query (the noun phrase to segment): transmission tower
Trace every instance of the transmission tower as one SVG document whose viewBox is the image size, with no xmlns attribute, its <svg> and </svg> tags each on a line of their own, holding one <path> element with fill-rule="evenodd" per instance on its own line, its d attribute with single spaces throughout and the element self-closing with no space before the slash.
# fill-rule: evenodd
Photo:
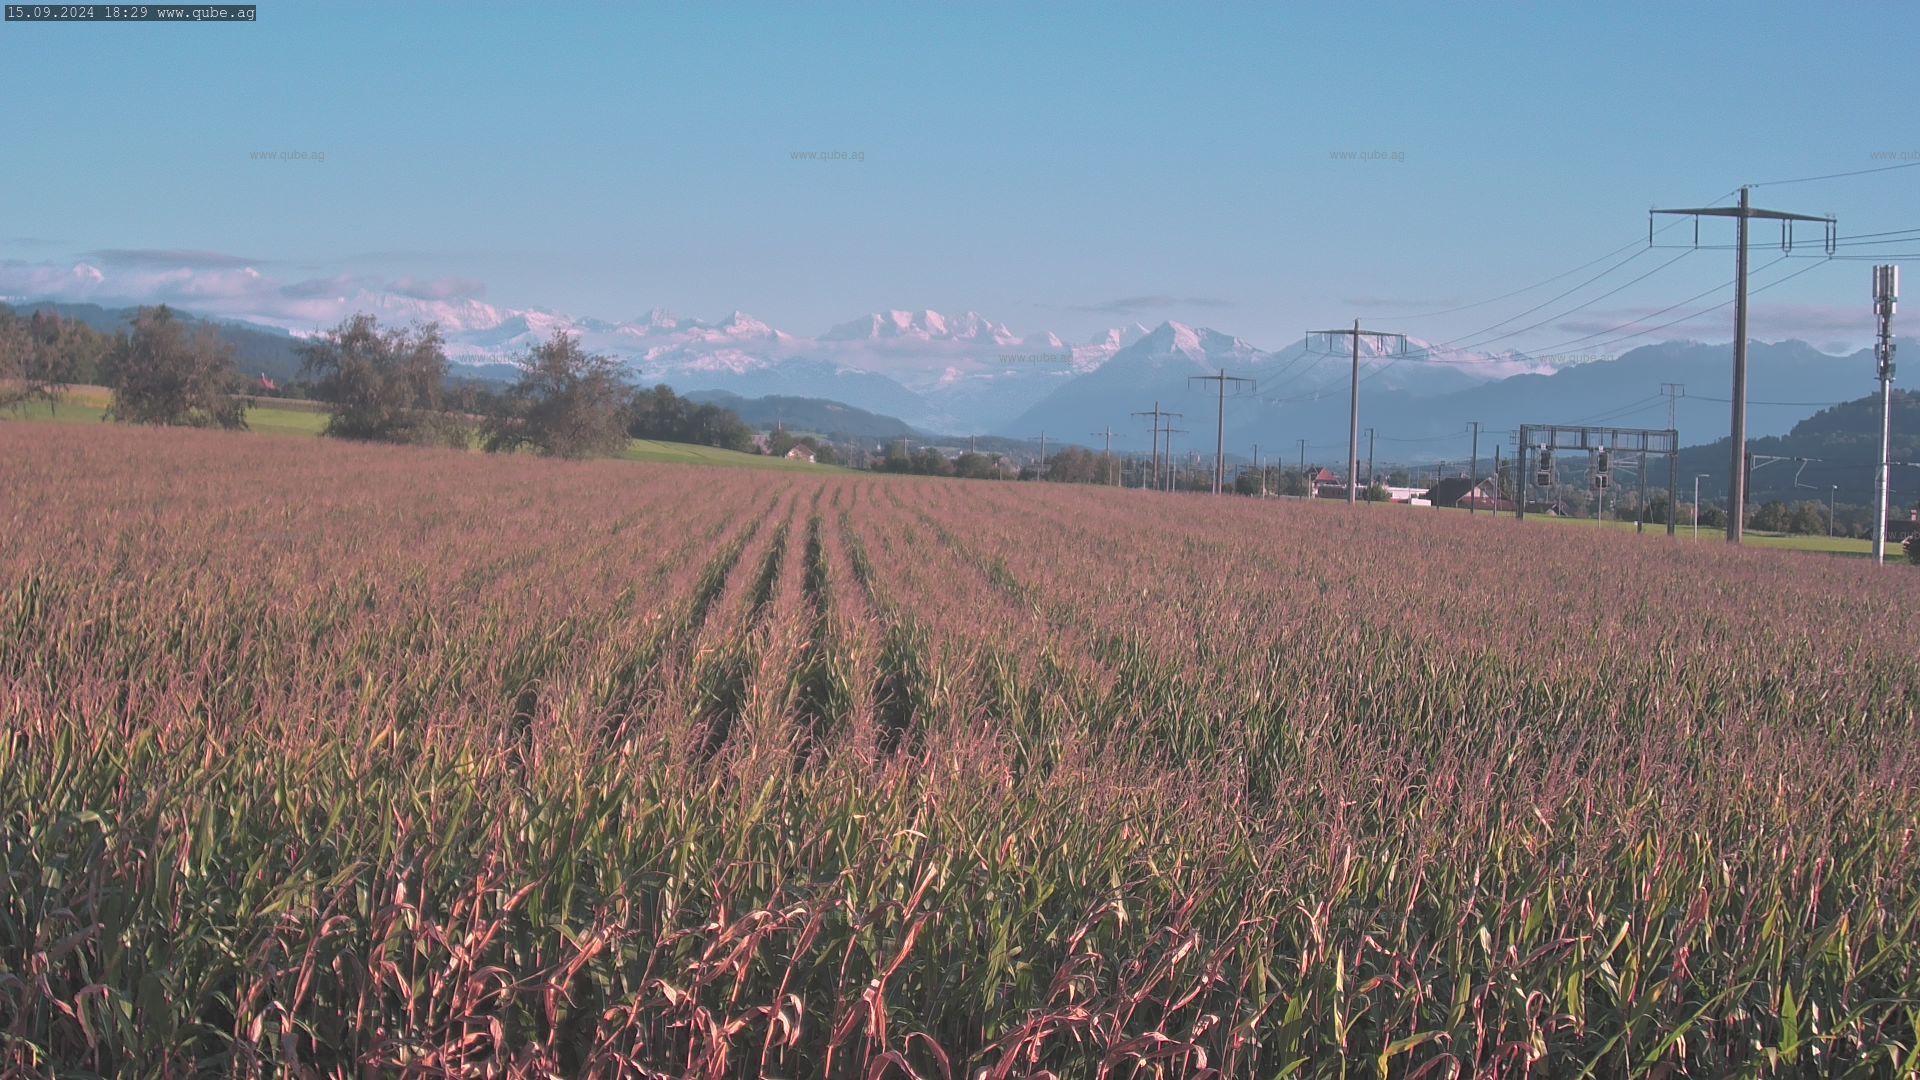
<svg viewBox="0 0 1920 1080">
<path fill-rule="evenodd" d="M 1228 383 L 1243 383 L 1251 387 L 1255 385 L 1255 381 L 1249 378 L 1228 376 L 1223 367 L 1218 374 L 1206 376 L 1191 376 L 1188 381 L 1215 381 L 1219 387 L 1217 422 L 1216 457 L 1214 472 L 1212 494 L 1221 495 L 1224 477 L 1224 406 L 1225 390 Z"/>
<path fill-rule="evenodd" d="M 1390 332 L 1362 331 L 1359 320 L 1355 319 L 1352 329 L 1309 331 L 1309 338 L 1316 334 L 1328 337 L 1347 336 L 1351 338 L 1352 350 L 1352 368 L 1350 390 L 1350 420 L 1349 455 L 1347 469 L 1347 501 L 1351 506 L 1357 502 L 1356 476 L 1358 464 L 1359 406 L 1358 398 L 1360 343 L 1362 337 L 1369 337 L 1378 342 L 1393 338 L 1402 354 L 1405 349 L 1405 335 Z"/>
<path fill-rule="evenodd" d="M 1740 187 L 1738 206 L 1651 210 L 1649 222 L 1649 245 L 1654 233 L 1651 214 L 1673 214 L 1700 217 L 1734 217 L 1737 221 L 1734 361 L 1731 400 L 1731 452 L 1727 542 L 1739 544 L 1743 532 L 1747 490 L 1743 466 L 1746 447 L 1748 340 L 1748 258 L 1750 223 L 1754 218 L 1782 221 L 1782 247 L 1791 250 L 1793 221 L 1822 222 L 1826 227 L 1826 250 L 1830 256 L 1836 248 L 1836 221 L 1831 215 L 1822 217 L 1753 208 L 1750 199 L 1750 186 Z"/>
<path fill-rule="evenodd" d="M 1157 400 L 1151 411 L 1137 411 L 1131 414 L 1136 417 L 1151 417 L 1153 426 L 1152 463 L 1152 486 L 1157 489 L 1160 485 L 1160 450 L 1159 437 L 1162 431 L 1161 420 L 1165 418 L 1181 418 L 1183 414 L 1164 411 Z M 1170 458 L 1171 444 L 1169 443 L 1169 460 Z"/>
</svg>

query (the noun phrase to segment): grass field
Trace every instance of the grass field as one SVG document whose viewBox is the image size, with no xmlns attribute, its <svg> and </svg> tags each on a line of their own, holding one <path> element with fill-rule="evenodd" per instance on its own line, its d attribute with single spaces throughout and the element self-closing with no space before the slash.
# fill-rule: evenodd
<svg viewBox="0 0 1920 1080">
<path fill-rule="evenodd" d="M 1871 540 L 1853 538 L 1757 532 L 1750 529 L 1743 532 L 1742 545 L 1762 548 L 1864 557 L 1871 557 Z M 1526 520 L 1563 525 L 1593 527 L 1649 538 L 1666 539 L 1665 525 L 1649 523 L 1637 534 L 1633 521 L 1597 520 L 1590 517 L 1559 517 L 1541 514 L 1529 514 Z M 1689 520 L 1679 523 L 1675 538 L 1679 540 L 1725 543 L 1724 529 L 1702 525 L 1696 534 Z M 1373 508 L 1395 512 L 1470 516 L 1462 509 L 1369 504 Z M 1902 559 L 1898 543 L 1888 546 L 1887 553 L 1889 560 Z M 1475 517 L 1495 517 L 1499 520 L 1512 522 L 1511 512 L 1494 515 L 1482 512 Z"/>
<path fill-rule="evenodd" d="M 1070 1076 L 1912 1076 L 1920 1003 L 1920 658 L 1911 644 L 1920 575 L 1863 564 L 1538 524 L 1552 557 L 1488 559 L 1515 522 L 1049 485 L 538 460 L 211 432 L 0 424 L 0 1016 L 0 1072 L 17 1075 Z"/>
<path fill-rule="evenodd" d="M 769 469 L 802 472 L 829 472 L 838 470 L 830 466 L 689 444 L 636 439 L 622 456 L 629 460 L 674 464 L 692 464 Z"/>
<path fill-rule="evenodd" d="M 709 465 L 795 471 L 835 472 L 835 467 L 696 445 L 635 439 L 622 456 L 630 460 L 660 463 Z M 318 436 L 328 420 L 323 407 L 314 402 L 256 399 L 246 414 L 249 432 L 272 435 Z M 12 421 L 75 423 L 100 423 L 111 394 L 102 387 L 73 387 L 53 410 L 41 407 L 14 414 L 0 414 L 0 423 Z"/>
</svg>

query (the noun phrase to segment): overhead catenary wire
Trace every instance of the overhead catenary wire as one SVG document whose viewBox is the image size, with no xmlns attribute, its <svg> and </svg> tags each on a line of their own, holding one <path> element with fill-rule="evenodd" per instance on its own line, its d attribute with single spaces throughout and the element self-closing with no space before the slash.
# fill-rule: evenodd
<svg viewBox="0 0 1920 1080">
<path fill-rule="evenodd" d="M 1505 340 L 1556 321 L 1620 292 L 1672 266 L 1693 252 L 1684 250 L 1680 255 L 1608 291 L 1590 299 L 1579 306 L 1531 325 L 1464 346 L 1458 345 L 1464 338 L 1439 343 L 1444 347 L 1455 347 L 1480 348 L 1497 341 Z"/>
<path fill-rule="evenodd" d="M 1393 315 L 1395 319 L 1409 320 L 1435 317 L 1469 310 L 1525 293 L 1570 276 L 1637 246 L 1642 246 L 1637 235 L 1633 240 L 1595 258 L 1570 269 L 1502 294 L 1482 300 L 1430 312 Z M 1712 202 L 1737 192 L 1737 188 L 1715 196 L 1707 201 Z M 1680 222 L 1676 220 L 1656 230 L 1656 234 L 1677 226 Z"/>
<path fill-rule="evenodd" d="M 1920 167 L 1920 160 L 1900 164 L 1807 177 L 1771 181 L 1749 185 L 1750 187 L 1779 186 L 1851 177 L 1911 168 Z"/>
<path fill-rule="evenodd" d="M 1541 303 L 1494 323 L 1445 342 L 1436 343 L 1436 347 L 1447 347 L 1494 330 L 1565 298 L 1634 261 L 1645 249 L 1637 239 L 1574 268 L 1517 290 L 1490 299 L 1435 312 L 1416 314 L 1406 318 L 1422 318 L 1477 307 L 1526 292 L 1566 277 L 1613 257 L 1630 248 L 1640 247 L 1639 251 L 1579 284 Z M 1289 378 L 1283 378 L 1304 360 L 1318 360 L 1331 358 L 1338 354 L 1331 352 L 1316 352 L 1305 347 L 1279 371 L 1268 377 L 1267 384 L 1272 390 L 1292 385 L 1312 370 L 1312 365 Z M 1561 313 L 1553 318 L 1564 318 L 1628 286 L 1622 286 Z M 1479 359 L 1442 358 L 1432 357 L 1424 362 L 1457 364 L 1463 366 L 1477 365 L 1485 362 Z M 1320 393 L 1293 398 L 1262 397 L 1270 403 L 1286 403 L 1290 401 L 1305 400 L 1318 397 Z M 1679 261 L 1677 258 L 1626 284 L 1631 285 Z M 1400 357 L 1366 375 L 1361 381 L 1367 381 L 1380 371 L 1392 366 Z M 1535 325 L 1492 340 L 1500 340 L 1546 324 L 1545 322 Z M 1678 220 L 1655 230 L 1656 235 L 1678 225 Z M 1729 192 L 1715 197 L 1715 200 L 1733 192 Z"/>
<path fill-rule="evenodd" d="M 1403 362 L 1481 367 L 1488 361 L 1480 357 L 1467 358 L 1434 356 L 1433 348 L 1478 348 L 1523 334 L 1575 314 L 1679 262 L 1689 252 L 1703 249 L 1700 245 L 1685 246 L 1681 255 L 1625 283 L 1537 323 L 1483 339 L 1483 335 L 1567 297 L 1631 263 L 1638 254 L 1611 264 L 1607 269 L 1541 303 L 1481 329 L 1437 343 L 1425 349 L 1397 354 L 1361 377 L 1360 382 L 1368 382 Z M 1528 350 L 1535 355 L 1578 345 L 1640 326 L 1650 319 L 1690 304 L 1729 286 L 1722 284 L 1633 320 L 1552 345 Z M 1313 370 L 1321 360 L 1331 359 L 1340 354 L 1303 348 L 1266 382 L 1269 389 L 1292 387 Z M 1546 279 L 1490 299 L 1409 317 L 1416 318 L 1466 310 L 1514 296 L 1562 279 L 1612 257 L 1634 245 L 1630 244 Z M 1592 344 L 1593 349 L 1604 348 L 1696 319 L 1727 307 L 1733 302 L 1726 301 L 1676 319 Z M 1801 256 L 1788 251 L 1750 273 L 1760 273 L 1789 257 L 1829 260 L 1854 259 L 1920 258 L 1916 255 L 1878 253 L 1856 256 L 1820 252 Z M 1261 400 L 1271 404 L 1287 404 L 1315 400 L 1332 391 L 1318 390 L 1287 396 L 1261 395 Z M 1869 243 L 1876 237 L 1901 236 L 1908 233 L 1920 234 L 1920 228 L 1856 234 L 1839 239 L 1843 242 Z M 1755 294 L 1798 276 L 1811 266 L 1752 290 Z M 1679 219 L 1652 231 L 1655 236 L 1681 223 Z M 1307 367 L 1289 377 L 1284 377 L 1305 362 Z"/>
<path fill-rule="evenodd" d="M 1647 328 L 1606 341 L 1596 343 L 1591 347 L 1601 349 L 1696 319 L 1733 305 L 1734 300 L 1727 300 L 1678 319 Z M 1821 259 L 1773 281 L 1750 290 L 1749 295 L 1755 295 L 1787 282 L 1832 260 Z M 1777 265 L 1780 259 L 1766 265 Z"/>
<path fill-rule="evenodd" d="M 1681 317 L 1595 343 L 1592 339 L 1633 327 L 1644 321 L 1686 305 L 1727 287 L 1722 284 L 1635 320 L 1535 350 L 1538 354 L 1578 345 L 1599 350 L 1694 320 L 1731 306 L 1730 299 Z M 1486 361 L 1431 356 L 1422 351 L 1399 355 L 1362 376 L 1361 382 L 1365 383 L 1403 362 L 1430 364 L 1484 365 Z M 1831 260 L 1827 257 L 1821 257 L 1809 265 L 1751 290 L 1751 296 L 1787 282 Z M 1327 391 L 1316 392 L 1285 397 L 1262 397 L 1269 404 L 1290 404 L 1318 399 Z M 1790 256 L 1782 255 L 1751 272 L 1757 274 L 1781 263 Z M 1323 353 L 1321 357 L 1333 357 L 1335 353 Z"/>
</svg>

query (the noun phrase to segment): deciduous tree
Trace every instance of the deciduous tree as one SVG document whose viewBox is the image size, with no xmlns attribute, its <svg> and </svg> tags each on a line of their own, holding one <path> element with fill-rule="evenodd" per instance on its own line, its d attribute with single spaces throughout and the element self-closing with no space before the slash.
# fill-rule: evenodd
<svg viewBox="0 0 1920 1080">
<path fill-rule="evenodd" d="M 330 403 L 330 416 L 323 433 L 333 437 L 373 441 L 467 445 L 471 432 L 462 418 L 443 412 L 443 392 L 447 369 L 442 338 L 435 324 L 382 331 L 373 315 L 356 314 L 301 348 L 303 374 L 314 378 L 316 396 Z"/>
<path fill-rule="evenodd" d="M 549 456 L 576 458 L 615 454 L 626 447 L 634 392 L 623 380 L 620 364 L 611 357 L 586 352 L 574 337 L 558 331 L 550 340 L 531 349 L 520 362 L 521 377 L 507 393 L 503 413 L 489 421 L 484 442 L 489 452 L 527 448 Z"/>
<path fill-rule="evenodd" d="M 190 329 L 165 305 L 139 309 L 129 333 L 111 353 L 106 366 L 112 397 L 106 416 L 115 421 L 145 424 L 245 429 L 246 402 L 233 392 L 235 379 L 230 351 L 210 325 Z"/>
</svg>

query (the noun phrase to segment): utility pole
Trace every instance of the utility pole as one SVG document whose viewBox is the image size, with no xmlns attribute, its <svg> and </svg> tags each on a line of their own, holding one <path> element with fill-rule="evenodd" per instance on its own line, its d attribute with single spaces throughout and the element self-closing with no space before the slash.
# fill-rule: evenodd
<svg viewBox="0 0 1920 1080">
<path fill-rule="evenodd" d="M 1260 497 L 1264 500 L 1266 496 L 1265 472 L 1259 449 L 1259 444 L 1255 443 L 1253 447 L 1257 472 L 1259 476 L 1260 490 Z"/>
<path fill-rule="evenodd" d="M 1501 446 L 1497 441 L 1494 446 L 1493 454 L 1494 505 L 1491 511 L 1497 518 L 1498 514 L 1498 502 L 1502 497 L 1502 492 L 1504 488 L 1504 477 L 1501 464 Z"/>
<path fill-rule="evenodd" d="M 1835 505 L 1837 497 L 1837 484 L 1830 486 L 1829 513 L 1829 538 L 1832 538 L 1834 534 L 1835 514 Z"/>
<path fill-rule="evenodd" d="M 1693 476 L 1694 489 L 1693 510 L 1692 517 L 1693 539 L 1698 540 L 1699 530 L 1699 480 L 1711 474 L 1697 473 Z"/>
<path fill-rule="evenodd" d="M 1306 484 L 1306 498 L 1314 498 L 1315 490 L 1311 482 L 1306 479 L 1304 453 L 1306 441 L 1303 437 L 1297 440 L 1299 448 L 1299 458 L 1300 462 L 1299 469 L 1301 475 Z"/>
<path fill-rule="evenodd" d="M 1111 447 L 1111 439 L 1112 433 L 1109 425 L 1104 427 L 1102 432 L 1089 434 L 1094 435 L 1104 435 L 1106 440 L 1105 445 L 1105 456 L 1104 461 L 1112 483 L 1118 485 L 1118 475 L 1115 470 Z"/>
<path fill-rule="evenodd" d="M 1477 448 L 1478 438 L 1481 422 L 1474 420 L 1469 422 L 1472 428 L 1472 445 L 1468 478 L 1471 485 L 1477 485 Z M 1474 514 L 1477 501 L 1475 487 L 1470 486 L 1468 493 L 1469 500 L 1468 505 L 1470 516 Z"/>
<path fill-rule="evenodd" d="M 1668 398 L 1669 430 L 1676 430 L 1676 407 L 1677 399 L 1685 396 L 1684 384 L 1672 383 L 1662 383 L 1660 393 Z"/>
<path fill-rule="evenodd" d="M 1045 479 L 1046 461 L 1046 434 L 1043 429 L 1039 434 L 1040 452 L 1039 462 L 1036 474 L 1036 480 Z"/>
<path fill-rule="evenodd" d="M 1156 399 L 1152 411 L 1138 411 L 1131 414 L 1136 417 L 1151 417 L 1153 426 L 1152 471 L 1152 486 L 1157 489 L 1160 485 L 1160 451 L 1159 436 L 1162 430 L 1160 422 L 1162 418 L 1173 418 L 1182 416 L 1182 414 L 1163 411 Z M 1169 440 L 1168 449 L 1170 462 L 1171 454 L 1171 444 Z"/>
<path fill-rule="evenodd" d="M 1874 298 L 1879 327 L 1876 353 L 1882 401 L 1882 421 L 1880 463 L 1876 476 L 1875 497 L 1876 508 L 1872 552 L 1877 565 L 1884 561 L 1889 496 L 1890 468 L 1890 396 L 1894 367 L 1893 358 L 1895 349 L 1891 331 L 1891 319 L 1896 310 L 1899 274 L 1897 265 L 1882 265 L 1874 267 Z"/>
<path fill-rule="evenodd" d="M 1187 429 L 1175 429 L 1170 424 L 1165 430 L 1167 437 L 1167 461 L 1168 465 L 1165 490 L 1169 492 L 1177 492 L 1177 482 L 1178 466 L 1173 453 L 1173 435 L 1181 433 L 1187 433 Z"/>
<path fill-rule="evenodd" d="M 1375 476 L 1374 468 L 1375 428 L 1369 426 L 1367 430 L 1368 442 L 1367 475 L 1369 487 L 1373 484 Z"/>
<path fill-rule="evenodd" d="M 1835 249 L 1835 218 L 1752 208 L 1750 198 L 1750 187 L 1744 186 L 1739 189 L 1739 206 L 1657 210 L 1650 212 L 1695 216 L 1733 217 L 1737 219 L 1734 363 L 1731 400 L 1731 456 L 1727 534 L 1727 542 L 1739 544 L 1743 532 L 1747 490 L 1743 465 L 1746 448 L 1748 329 L 1748 278 L 1750 222 L 1756 218 L 1782 221 L 1783 246 L 1791 247 L 1791 223 L 1797 220 L 1825 223 L 1827 252 L 1830 256 Z M 1649 217 L 1649 241 L 1651 246 L 1654 227 Z"/>
<path fill-rule="evenodd" d="M 1637 456 L 1636 468 L 1638 475 L 1638 504 L 1636 516 L 1636 534 L 1643 533 L 1647 517 L 1648 506 L 1646 492 L 1646 455 L 1644 451 Z"/>
<path fill-rule="evenodd" d="M 1405 350 L 1405 336 L 1397 333 L 1361 330 L 1360 320 L 1356 319 L 1351 330 L 1346 329 L 1309 332 L 1309 336 L 1316 333 L 1328 337 L 1351 335 L 1352 351 L 1352 362 L 1350 392 L 1350 414 L 1349 455 L 1347 469 L 1347 503 L 1352 506 L 1357 500 L 1356 476 L 1358 465 L 1359 403 L 1358 398 L 1360 339 L 1364 336 L 1373 338 L 1377 342 L 1396 338 L 1400 352 Z"/>
<path fill-rule="evenodd" d="M 1252 387 L 1255 381 L 1249 378 L 1228 376 L 1223 367 L 1218 374 L 1206 376 L 1190 376 L 1189 381 L 1214 381 L 1218 383 L 1219 391 L 1217 421 L 1216 456 L 1213 483 L 1213 494 L 1217 495 L 1221 494 L 1224 481 L 1224 404 L 1225 390 L 1228 383 L 1245 383 Z"/>
</svg>

